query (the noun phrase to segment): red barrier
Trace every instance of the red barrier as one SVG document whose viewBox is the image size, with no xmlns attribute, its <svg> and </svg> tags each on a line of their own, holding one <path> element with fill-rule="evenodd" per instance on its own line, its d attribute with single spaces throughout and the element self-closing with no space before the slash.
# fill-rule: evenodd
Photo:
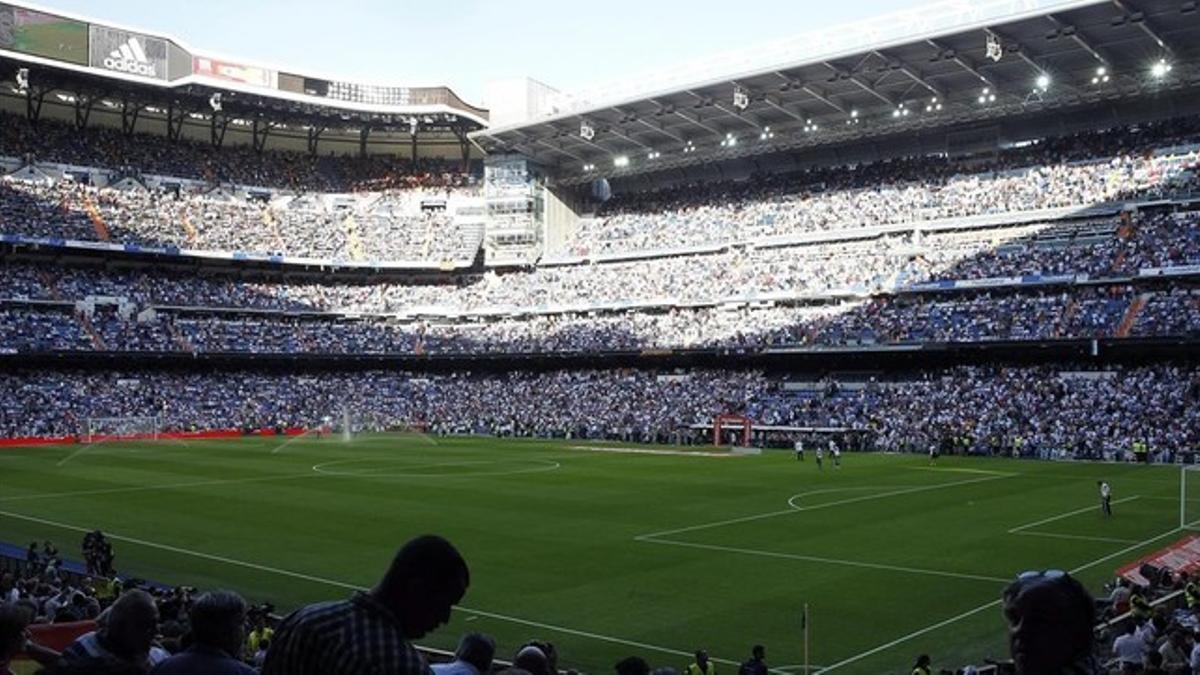
<svg viewBox="0 0 1200 675">
<path fill-rule="evenodd" d="M 168 432 L 156 434 L 102 435 L 93 435 L 92 442 L 111 441 L 168 440 L 194 440 L 239 438 L 246 435 L 243 431 L 236 429 L 217 429 L 213 430 L 182 432 Z M 28 437 L 4 439 L 0 437 L 0 448 L 52 445 L 69 445 L 79 443 L 79 438 L 72 436 L 61 437 Z M 307 430 L 302 427 L 291 427 L 284 430 L 283 435 L 292 437 L 306 434 Z M 278 434 L 272 427 L 250 432 L 255 436 L 274 436 Z"/>
<path fill-rule="evenodd" d="M 26 437 L 20 438 L 0 439 L 0 447 L 40 446 L 41 445 L 54 445 L 73 444 L 77 442 L 75 437 L 66 436 L 64 437 Z"/>
<path fill-rule="evenodd" d="M 38 645 L 60 652 L 64 650 L 79 637 L 97 629 L 96 621 L 80 621 L 80 622 L 49 624 L 37 624 L 29 626 L 31 640 Z M 26 655 L 19 652 L 11 663 L 11 668 L 16 675 L 32 675 L 40 670 L 40 666 Z"/>
</svg>

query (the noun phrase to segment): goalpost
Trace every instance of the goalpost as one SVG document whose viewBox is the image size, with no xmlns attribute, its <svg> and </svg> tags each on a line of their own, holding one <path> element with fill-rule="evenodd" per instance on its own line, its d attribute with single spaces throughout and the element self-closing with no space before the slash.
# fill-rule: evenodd
<svg viewBox="0 0 1200 675">
<path fill-rule="evenodd" d="M 722 445 L 722 440 L 723 432 L 729 428 L 741 428 L 742 447 L 749 447 L 751 444 L 751 420 L 743 415 L 727 414 L 715 416 L 713 424 L 713 445 L 718 446 Z"/>
<path fill-rule="evenodd" d="M 162 426 L 161 417 L 157 416 L 123 417 L 90 417 L 86 419 L 83 437 L 86 443 L 93 443 L 99 440 L 114 439 L 141 439 L 158 440 Z"/>
<path fill-rule="evenodd" d="M 1185 464 L 1180 466 L 1180 482 L 1179 527 L 1184 530 L 1200 530 L 1200 464 L 1192 465 Z"/>
</svg>

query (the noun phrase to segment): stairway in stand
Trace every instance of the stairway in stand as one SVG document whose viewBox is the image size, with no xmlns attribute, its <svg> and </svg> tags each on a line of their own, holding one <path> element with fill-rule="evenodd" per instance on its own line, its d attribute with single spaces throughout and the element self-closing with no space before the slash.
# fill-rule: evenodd
<svg viewBox="0 0 1200 675">
<path fill-rule="evenodd" d="M 1124 338 L 1129 336 L 1136 322 L 1138 316 L 1144 308 L 1153 294 L 1146 293 L 1138 296 L 1132 301 L 1121 322 L 1116 332 L 1116 337 L 1120 338 Z"/>
<path fill-rule="evenodd" d="M 75 315 L 78 321 L 84 330 L 90 337 L 93 347 L 97 351 L 107 351 L 107 347 L 103 338 L 92 323 L 86 314 L 76 311 Z"/>
</svg>

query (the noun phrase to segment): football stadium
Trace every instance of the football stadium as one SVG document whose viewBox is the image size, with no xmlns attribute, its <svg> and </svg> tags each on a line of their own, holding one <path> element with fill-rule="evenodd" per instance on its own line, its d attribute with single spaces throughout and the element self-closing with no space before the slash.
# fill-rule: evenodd
<svg viewBox="0 0 1200 675">
<path fill-rule="evenodd" d="M 856 22 L 658 74 L 568 93 L 527 78 L 497 84 L 483 103 L 468 103 L 453 86 L 344 79 L 207 51 L 188 36 L 134 29 L 108 19 L 2 0 L 0 21 L 0 673 L 547 675 L 1071 674 L 1200 672 L 1200 411 L 1200 8 L 1194 0 L 954 0 Z"/>
</svg>

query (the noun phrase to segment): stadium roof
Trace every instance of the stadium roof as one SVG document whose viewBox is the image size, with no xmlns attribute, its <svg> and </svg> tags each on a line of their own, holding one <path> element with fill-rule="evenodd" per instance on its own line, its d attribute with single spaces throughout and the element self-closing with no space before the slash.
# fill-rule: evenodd
<svg viewBox="0 0 1200 675">
<path fill-rule="evenodd" d="M 206 108 L 212 94 L 221 93 L 221 105 L 285 117 L 320 118 L 369 126 L 413 125 L 431 129 L 471 130 L 487 126 L 487 111 L 464 102 L 448 87 L 368 83 L 307 74 L 208 53 L 191 48 L 178 38 L 95 20 L 25 3 L 0 1 L 0 75 L 13 82 L 18 67 L 28 68 L 31 85 L 59 87 L 90 82 L 103 93 L 135 93 L 148 104 L 172 97 L 198 100 Z"/>
<path fill-rule="evenodd" d="M 1200 90 L 1200 13 L 1194 0 L 951 0 L 929 7 L 804 36 L 787 45 L 775 45 L 733 65 L 740 70 L 728 75 L 696 77 L 702 70 L 691 69 L 667 78 L 674 84 L 630 82 L 629 87 L 603 91 L 562 103 L 554 113 L 528 122 L 476 131 L 471 137 L 488 152 L 516 152 L 554 170 L 561 181 L 570 182 L 625 175 L 932 128 L 1141 97 L 1165 91 Z"/>
</svg>

